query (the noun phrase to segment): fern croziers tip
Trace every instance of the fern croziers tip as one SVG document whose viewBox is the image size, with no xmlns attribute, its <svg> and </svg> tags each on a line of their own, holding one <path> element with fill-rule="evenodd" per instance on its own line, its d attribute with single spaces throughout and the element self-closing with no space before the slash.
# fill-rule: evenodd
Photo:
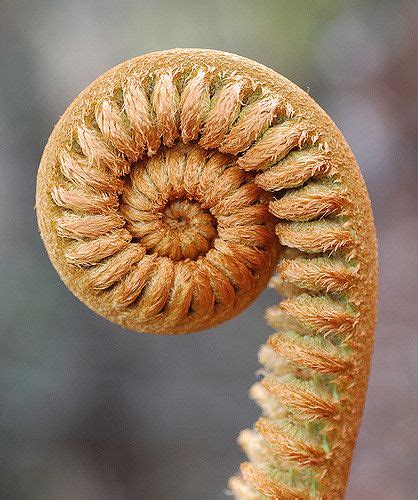
<svg viewBox="0 0 418 500">
<path fill-rule="evenodd" d="M 229 482 L 230 491 L 239 499 L 343 499 L 366 391 L 376 314 L 377 276 L 376 239 L 370 203 L 358 166 L 342 135 L 324 111 L 302 90 L 270 69 L 242 57 L 218 51 L 194 49 L 176 49 L 142 56 L 124 63 L 104 74 L 79 95 L 60 119 L 47 144 L 38 173 L 36 207 L 41 234 L 52 263 L 67 286 L 94 311 L 125 328 L 159 334 L 187 333 L 211 327 L 243 311 L 270 282 L 286 299 L 268 310 L 266 316 L 274 331 L 259 353 L 263 377 L 249 393 L 263 411 L 253 428 L 242 431 L 238 441 L 249 459 Z"/>
</svg>

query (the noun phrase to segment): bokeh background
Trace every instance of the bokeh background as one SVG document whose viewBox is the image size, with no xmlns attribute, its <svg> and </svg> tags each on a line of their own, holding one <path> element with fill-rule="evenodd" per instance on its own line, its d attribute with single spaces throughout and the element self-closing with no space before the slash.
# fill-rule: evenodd
<svg viewBox="0 0 418 500">
<path fill-rule="evenodd" d="M 263 309 L 278 298 L 268 289 L 252 307 L 235 320 L 200 335 L 164 338 L 127 332 L 94 315 L 71 295 L 51 267 L 37 231 L 34 207 L 35 177 L 42 150 L 58 117 L 81 90 L 104 71 L 124 60 L 151 51 L 174 47 L 208 47 L 239 53 L 274 68 L 308 91 L 325 108 L 344 133 L 360 163 L 372 199 L 379 237 L 380 255 L 380 313 L 373 367 L 364 418 L 347 493 L 347 499 L 417 499 L 418 481 L 418 307 L 417 303 L 418 221 L 418 3 L 404 1 L 221 1 L 0 0 L 0 449 L 0 499 L 85 500 L 176 499 L 211 500 L 223 497 L 227 479 L 236 470 L 242 455 L 234 440 L 240 429 L 252 425 L 259 411 L 246 395 L 255 378 L 257 349 L 271 331 L 263 319 Z"/>
</svg>

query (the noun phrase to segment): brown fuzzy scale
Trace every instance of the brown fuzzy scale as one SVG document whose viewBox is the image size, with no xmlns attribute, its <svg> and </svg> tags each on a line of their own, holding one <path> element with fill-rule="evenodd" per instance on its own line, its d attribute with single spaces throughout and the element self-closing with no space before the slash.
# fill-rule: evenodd
<svg viewBox="0 0 418 500">
<path fill-rule="evenodd" d="M 302 224 L 297 222 L 281 222 L 276 227 L 276 233 L 281 244 L 309 253 L 327 253 L 331 254 L 341 250 L 347 251 L 347 256 L 351 257 L 354 252 L 355 243 L 353 234 L 349 227 L 340 223 L 332 221 L 322 220 Z"/>
<path fill-rule="evenodd" d="M 250 104 L 244 108 L 239 118 L 221 144 L 219 149 L 223 152 L 235 155 L 245 150 L 269 128 L 273 121 L 279 114 L 282 110 L 281 101 L 279 96 L 268 96 Z"/>
<path fill-rule="evenodd" d="M 101 132 L 90 127 L 84 122 L 77 128 L 77 140 L 85 157 L 91 165 L 96 164 L 100 167 L 107 168 L 117 177 L 120 177 L 127 174 L 130 169 L 130 164 L 122 154 L 116 152 L 114 148 L 105 142 Z"/>
<path fill-rule="evenodd" d="M 322 374 L 338 374 L 349 369 L 351 363 L 339 356 L 337 348 L 334 348 L 331 352 L 310 347 L 294 341 L 285 338 L 279 334 L 273 334 L 268 338 L 267 345 L 283 358 L 291 362 L 296 366 L 308 368 Z"/>
<path fill-rule="evenodd" d="M 202 125 L 204 122 L 210 106 L 210 73 L 200 69 L 195 76 L 190 79 L 185 86 L 181 96 L 181 101 L 180 105 L 181 111 L 180 117 L 181 125 L 181 137 L 183 142 L 186 143 L 197 139 L 201 130 Z"/>
<path fill-rule="evenodd" d="M 266 440 L 256 431 L 249 429 L 243 429 L 239 434 L 237 441 L 240 446 L 247 456 L 249 460 L 253 463 L 268 463 L 271 459 L 271 451 L 268 446 Z"/>
<path fill-rule="evenodd" d="M 311 259 L 298 258 L 282 260 L 279 264 L 278 269 L 283 281 L 295 284 L 299 287 L 314 291 L 318 291 L 333 292 L 337 293 L 346 291 L 355 286 L 359 269 L 358 266 L 348 267 L 344 261 L 338 259 L 324 258 L 315 258 Z"/>
<path fill-rule="evenodd" d="M 142 152 L 142 148 L 137 145 L 127 126 L 121 110 L 116 105 L 109 100 L 105 100 L 95 109 L 95 116 L 96 122 L 103 135 L 113 146 L 127 157 L 130 162 L 135 161 Z"/>
<path fill-rule="evenodd" d="M 332 175 L 336 172 L 329 158 L 329 154 L 319 152 L 315 150 L 311 150 L 305 151 L 303 150 L 290 153 L 286 158 L 266 171 L 261 173 L 256 176 L 255 181 L 262 189 L 269 191 L 278 191 L 284 189 L 296 188 L 313 178 L 322 177 L 326 175 Z"/>
<path fill-rule="evenodd" d="M 57 220 L 57 233 L 62 237 L 73 239 L 91 238 L 91 239 L 99 237 L 113 230 L 121 227 L 125 224 L 125 220 L 118 214 L 114 213 L 99 215 L 85 215 L 81 216 L 70 213 L 67 213 L 58 219 Z"/>
<path fill-rule="evenodd" d="M 132 244 L 100 266 L 96 267 L 89 275 L 88 279 L 91 286 L 97 290 L 103 290 L 118 282 L 129 273 L 133 265 L 140 261 L 145 255 L 145 249 L 141 246 L 137 244 Z"/>
<path fill-rule="evenodd" d="M 240 157 L 237 163 L 240 167 L 247 171 L 258 170 L 262 170 L 282 159 L 294 148 L 298 146 L 302 147 L 307 137 L 307 131 L 299 124 L 288 121 L 267 130 L 263 137 L 250 148 L 244 155 Z"/>
<path fill-rule="evenodd" d="M 270 202 L 269 206 L 272 214 L 281 219 L 292 221 L 307 221 L 320 218 L 327 216 L 345 215 L 348 204 L 347 194 L 344 191 L 333 186 L 323 185 L 316 183 L 311 183 L 301 189 L 286 193 L 282 198 Z"/>
<path fill-rule="evenodd" d="M 267 418 L 285 418 L 292 423 L 287 428 L 262 418 L 257 425 L 259 431 L 244 432 L 240 440 L 253 464 L 242 464 L 242 478 L 231 478 L 229 486 L 238 499 L 287 498 L 342 499 L 363 404 L 372 345 L 376 297 L 376 255 L 374 227 L 367 193 L 354 159 L 339 131 L 325 113 L 302 91 L 278 74 L 244 58 L 215 51 L 179 49 L 147 55 L 127 62 L 106 73 L 80 95 L 61 118 L 48 143 L 39 169 L 36 206 L 41 234 L 53 264 L 72 291 L 92 309 L 123 326 L 140 331 L 169 334 L 190 332 L 213 326 L 241 312 L 264 288 L 273 274 L 281 251 L 279 288 L 290 297 L 278 307 L 268 309 L 269 322 L 279 330 L 259 352 L 266 378 L 250 390 Z M 302 422 L 311 429 L 300 434 L 293 432 Z M 329 452 L 318 445 L 325 438 Z M 293 463 L 296 469 L 282 467 L 281 463 Z"/>
<path fill-rule="evenodd" d="M 304 500 L 308 497 L 302 492 L 287 486 L 272 479 L 264 471 L 252 464 L 245 462 L 241 464 L 240 470 L 244 480 L 260 493 L 268 498 L 284 500 Z"/>
<path fill-rule="evenodd" d="M 76 265 L 86 266 L 95 265 L 107 258 L 119 252 L 127 246 L 132 239 L 132 235 L 125 229 L 118 229 L 105 235 L 89 241 L 83 241 L 74 243 L 65 254 L 68 261 Z"/>
<path fill-rule="evenodd" d="M 291 331 L 298 330 L 300 327 L 299 323 L 280 308 L 280 306 L 272 306 L 267 308 L 265 312 L 265 319 L 274 329 L 279 330 L 289 330 Z"/>
<path fill-rule="evenodd" d="M 242 478 L 235 476 L 229 479 L 228 485 L 230 490 L 234 496 L 238 500 L 264 500 L 263 496 L 244 482 Z"/>
<path fill-rule="evenodd" d="M 255 427 L 260 434 L 266 439 L 271 449 L 273 454 L 281 460 L 290 462 L 298 467 L 321 467 L 325 465 L 327 457 L 324 449 L 306 442 L 289 434 L 286 430 L 266 419 L 262 418 L 256 422 Z"/>
<path fill-rule="evenodd" d="M 91 191 L 78 189 L 66 189 L 61 187 L 53 188 L 51 195 L 56 205 L 77 212 L 104 213 L 118 209 L 119 202 L 116 193 L 96 193 Z"/>
<path fill-rule="evenodd" d="M 277 381 L 272 378 L 264 378 L 261 384 L 268 392 L 278 398 L 281 404 L 292 409 L 297 412 L 298 416 L 301 420 L 313 421 L 326 420 L 333 420 L 337 419 L 339 415 L 337 411 L 337 404 L 297 385 Z"/>
<path fill-rule="evenodd" d="M 156 79 L 150 99 L 151 104 L 155 112 L 156 118 L 156 126 L 158 133 L 161 137 L 162 143 L 167 146 L 172 146 L 179 135 L 179 104 L 180 98 L 177 89 L 173 80 L 173 73 L 170 69 L 160 73 Z"/>
<path fill-rule="evenodd" d="M 140 77 L 133 75 L 125 80 L 122 84 L 124 107 L 125 112 L 130 124 L 134 141 L 138 150 L 142 153 L 146 152 L 150 156 L 156 153 L 160 146 L 160 138 L 159 131 L 156 126 L 156 120 L 155 113 L 148 98 L 145 87 L 144 80 Z"/>
<path fill-rule="evenodd" d="M 290 316 L 314 331 L 325 336 L 330 335 L 345 334 L 347 335 L 352 332 L 357 323 L 358 317 L 348 310 L 346 306 L 326 296 L 312 297 L 306 294 L 302 294 L 297 297 L 284 300 L 280 304 L 280 308 Z"/>
<path fill-rule="evenodd" d="M 202 136 L 199 142 L 201 146 L 207 149 L 212 148 L 218 148 L 235 120 L 239 114 L 243 97 L 248 91 L 248 87 L 247 82 L 243 79 L 237 78 L 225 83 L 214 97 L 213 107 L 209 111 L 205 123 L 203 127 Z"/>
<path fill-rule="evenodd" d="M 120 282 L 115 291 L 114 299 L 120 307 L 127 307 L 135 301 L 149 280 L 151 273 L 155 266 L 156 255 L 144 255 L 139 262 Z"/>
<path fill-rule="evenodd" d="M 63 175 L 70 181 L 76 185 L 83 187 L 90 187 L 104 192 L 115 193 L 120 193 L 123 188 L 123 182 L 119 179 L 112 175 L 103 168 L 89 164 L 88 160 L 73 153 L 67 151 L 63 151 L 58 159 Z"/>
<path fill-rule="evenodd" d="M 279 400 L 275 396 L 268 392 L 266 388 L 260 382 L 255 384 L 250 388 L 249 393 L 250 398 L 254 400 L 258 404 L 262 410 L 264 416 L 274 419 L 283 417 L 284 413 L 284 409 Z"/>
</svg>

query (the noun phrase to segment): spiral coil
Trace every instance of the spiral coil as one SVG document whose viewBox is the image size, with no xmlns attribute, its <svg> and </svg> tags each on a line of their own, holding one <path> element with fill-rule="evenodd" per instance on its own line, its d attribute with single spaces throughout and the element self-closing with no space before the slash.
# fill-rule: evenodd
<svg viewBox="0 0 418 500">
<path fill-rule="evenodd" d="M 123 78 L 113 81 L 94 99 L 85 99 L 65 146 L 55 150 L 57 164 L 56 183 L 47 187 L 54 204 L 53 226 L 60 240 L 60 254 L 66 266 L 81 268 L 81 291 L 106 304 L 101 313 L 126 326 L 158 333 L 188 332 L 212 326 L 241 312 L 264 288 L 278 265 L 278 273 L 270 281 L 286 299 L 266 312 L 266 318 L 276 331 L 258 353 L 264 376 L 249 392 L 264 411 L 253 430 L 244 430 L 238 440 L 251 461 L 241 465 L 241 476 L 230 479 L 230 487 L 237 498 L 338 498 L 344 489 L 345 479 L 334 487 L 329 481 L 342 453 L 350 454 L 340 466 L 348 470 L 352 446 L 359 409 L 350 410 L 352 384 L 360 370 L 356 359 L 359 345 L 362 308 L 358 297 L 361 240 L 355 222 L 358 207 L 333 158 L 333 148 L 295 105 L 266 82 L 236 68 L 217 67 L 213 59 L 188 60 L 186 51 L 180 65 L 171 60 L 155 69 L 128 72 Z"/>
</svg>

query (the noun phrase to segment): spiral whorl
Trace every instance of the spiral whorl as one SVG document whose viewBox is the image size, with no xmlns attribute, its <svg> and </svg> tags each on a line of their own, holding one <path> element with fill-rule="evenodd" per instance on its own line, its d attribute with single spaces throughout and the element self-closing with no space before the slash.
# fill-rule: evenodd
<svg viewBox="0 0 418 500">
<path fill-rule="evenodd" d="M 144 56 L 124 63 L 102 76 L 76 99 L 58 123 L 45 150 L 38 177 L 37 210 L 41 233 L 52 262 L 69 288 L 96 312 L 127 328 L 156 333 L 185 333 L 210 327 L 241 312 L 264 288 L 277 268 L 278 273 L 270 281 L 287 299 L 267 311 L 267 320 L 276 330 L 259 352 L 264 378 L 251 389 L 251 394 L 264 411 L 253 430 L 244 430 L 238 439 L 251 461 L 241 465 L 241 476 L 230 479 L 230 488 L 238 499 L 338 498 L 343 496 L 366 389 L 373 335 L 376 297 L 376 252 L 373 222 L 367 192 L 353 157 L 339 131 L 321 109 L 301 90 L 269 69 L 237 56 L 213 51 L 181 49 Z"/>
</svg>

